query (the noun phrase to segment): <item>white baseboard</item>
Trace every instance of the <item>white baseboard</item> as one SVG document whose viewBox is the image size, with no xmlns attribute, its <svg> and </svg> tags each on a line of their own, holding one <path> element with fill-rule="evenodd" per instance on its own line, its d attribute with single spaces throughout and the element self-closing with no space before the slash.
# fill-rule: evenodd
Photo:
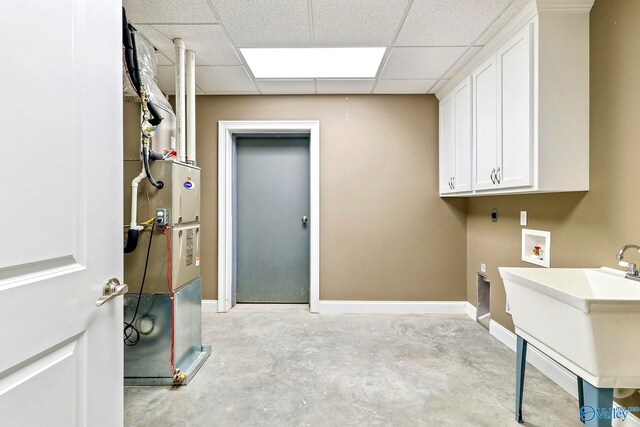
<svg viewBox="0 0 640 427">
<path fill-rule="evenodd" d="M 529 345 L 527 351 L 527 361 L 539 370 L 546 376 L 575 398 L 577 399 L 577 376 L 535 348 Z M 514 351 L 516 350 L 516 335 L 492 319 L 490 322 L 490 334 Z M 629 426 L 640 427 L 640 419 L 630 413 L 625 422 L 618 421 L 620 426 Z M 613 427 L 619 425 L 614 421 Z M 620 406 L 614 402 L 614 407 Z"/>
<path fill-rule="evenodd" d="M 218 312 L 218 301 L 216 300 L 202 300 L 202 312 Z"/>
<path fill-rule="evenodd" d="M 378 314 L 467 314 L 467 301 L 362 301 L 340 300 L 320 300 L 319 305 L 318 312 L 322 314 L 327 313 L 345 313 Z"/>
<path fill-rule="evenodd" d="M 466 313 L 468 317 L 475 321 L 476 319 L 477 313 L 477 309 L 474 305 L 469 302 L 467 302 L 466 305 Z"/>
</svg>

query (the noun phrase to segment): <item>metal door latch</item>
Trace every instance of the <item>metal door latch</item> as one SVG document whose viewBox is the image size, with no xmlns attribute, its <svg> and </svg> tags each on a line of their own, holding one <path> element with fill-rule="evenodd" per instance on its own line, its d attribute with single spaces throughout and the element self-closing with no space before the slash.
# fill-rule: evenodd
<svg viewBox="0 0 640 427">
<path fill-rule="evenodd" d="M 106 302 L 118 296 L 125 294 L 128 290 L 128 286 L 125 284 L 121 284 L 117 278 L 112 278 L 105 283 L 103 289 L 103 296 L 96 302 L 96 306 L 99 307 L 103 305 Z"/>
</svg>

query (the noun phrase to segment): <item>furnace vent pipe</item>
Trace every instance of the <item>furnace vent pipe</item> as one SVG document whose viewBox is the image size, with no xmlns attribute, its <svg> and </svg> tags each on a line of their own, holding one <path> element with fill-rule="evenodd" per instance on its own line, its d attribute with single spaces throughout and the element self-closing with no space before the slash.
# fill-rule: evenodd
<svg viewBox="0 0 640 427">
<path fill-rule="evenodd" d="M 175 72 L 176 98 L 176 131 L 178 142 L 177 157 L 179 162 L 185 162 L 186 158 L 185 141 L 185 129 L 184 125 L 185 117 L 185 47 L 184 43 L 180 38 L 173 39 L 176 50 L 176 67 Z"/>
<path fill-rule="evenodd" d="M 186 122 L 187 134 L 186 132 L 187 142 L 186 160 L 188 164 L 196 165 L 196 133 L 195 110 L 196 97 L 195 88 L 195 52 L 188 50 L 186 53 L 186 103 L 187 107 Z"/>
</svg>

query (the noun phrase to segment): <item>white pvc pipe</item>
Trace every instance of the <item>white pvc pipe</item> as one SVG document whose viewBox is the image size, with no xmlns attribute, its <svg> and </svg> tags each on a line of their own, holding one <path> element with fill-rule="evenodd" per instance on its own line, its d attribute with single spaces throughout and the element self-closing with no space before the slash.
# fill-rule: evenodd
<svg viewBox="0 0 640 427">
<path fill-rule="evenodd" d="M 184 119 L 185 121 L 185 47 L 184 43 L 181 39 L 177 38 L 173 40 L 176 49 L 176 68 L 175 72 L 176 94 L 176 131 L 178 143 L 177 155 L 178 161 L 183 162 L 186 160 Z"/>
<path fill-rule="evenodd" d="M 132 189 L 131 200 L 131 214 L 130 229 L 141 230 L 144 228 L 137 225 L 137 193 L 138 185 L 142 180 L 146 178 L 146 173 L 143 165 L 141 173 L 133 179 L 131 185 Z"/>
<path fill-rule="evenodd" d="M 196 163 L 196 132 L 195 109 L 195 102 L 196 98 L 195 89 L 195 52 L 188 50 L 186 53 L 186 83 L 187 87 L 186 91 L 187 111 L 186 117 L 187 137 L 187 145 L 186 158 L 188 163 L 195 165 Z"/>
</svg>

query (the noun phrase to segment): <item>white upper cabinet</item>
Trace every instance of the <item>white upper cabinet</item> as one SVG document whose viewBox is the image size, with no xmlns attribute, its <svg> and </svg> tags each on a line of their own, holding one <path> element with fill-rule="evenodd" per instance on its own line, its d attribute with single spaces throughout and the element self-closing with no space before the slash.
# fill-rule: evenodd
<svg viewBox="0 0 640 427">
<path fill-rule="evenodd" d="M 472 123 L 471 86 L 470 79 L 466 79 L 455 88 L 450 95 L 440 103 L 440 193 L 448 194 L 471 191 L 472 129 Z"/>
<path fill-rule="evenodd" d="M 453 184 L 455 192 L 470 191 L 472 187 L 471 182 L 472 142 L 472 121 L 471 86 L 470 79 L 467 79 L 455 89 L 453 94 L 455 113 L 454 117 L 455 137 L 455 172 Z"/>
<path fill-rule="evenodd" d="M 530 3 L 470 60 L 437 94 L 440 101 L 440 154 L 441 158 L 440 191 L 442 196 L 465 196 L 566 191 L 588 191 L 589 184 L 589 12 L 594 0 L 575 0 L 560 10 L 550 0 L 535 0 Z"/>
<path fill-rule="evenodd" d="M 498 160 L 495 173 L 496 185 L 501 188 L 511 188 L 532 185 L 532 122 L 533 118 L 532 113 L 532 54 L 531 35 L 533 24 L 528 24 L 497 50 L 498 90 L 500 101 L 497 105 L 498 111 Z"/>
<path fill-rule="evenodd" d="M 494 189 L 496 185 L 495 173 L 498 162 L 497 107 L 497 77 L 495 56 L 490 56 L 472 75 L 474 100 L 473 115 L 474 154 L 475 164 L 473 179 L 473 189 L 478 190 Z"/>
<path fill-rule="evenodd" d="M 440 158 L 440 193 L 453 193 L 453 180 L 455 173 L 455 155 L 454 132 L 454 106 L 453 97 L 449 96 L 440 102 L 439 111 L 439 136 Z"/>
</svg>

